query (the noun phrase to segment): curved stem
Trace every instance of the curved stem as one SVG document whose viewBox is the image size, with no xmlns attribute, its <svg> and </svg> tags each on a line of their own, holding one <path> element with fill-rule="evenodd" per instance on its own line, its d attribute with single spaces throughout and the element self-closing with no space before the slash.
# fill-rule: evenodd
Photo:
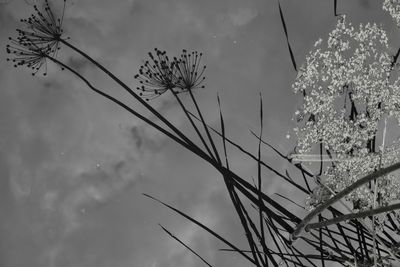
<svg viewBox="0 0 400 267">
<path fill-rule="evenodd" d="M 99 63 L 84 52 L 71 44 L 65 40 L 60 38 L 59 41 L 70 48 L 78 53 L 87 59 L 111 78 L 123 88 L 132 96 L 144 106 L 153 114 L 159 119 L 173 131 L 182 139 L 196 150 L 196 155 L 197 153 L 206 154 L 201 149 L 188 138 L 178 129 L 173 125 L 163 116 L 156 110 L 144 100 L 139 96 L 128 86 L 108 70 Z"/>
<path fill-rule="evenodd" d="M 140 114 L 117 99 L 101 91 L 96 88 L 83 76 L 75 70 L 54 58 L 48 56 L 47 58 L 57 64 L 68 70 L 82 80 L 92 90 L 98 94 L 110 100 L 131 113 L 132 114 L 142 120 L 148 124 L 161 132 L 186 148 L 191 151 L 195 153 L 205 160 L 213 165 L 213 163 L 207 155 L 203 154 L 198 154 L 194 151 L 193 151 L 193 147 L 188 144 L 170 132 L 166 130 L 149 119 Z"/>
<path fill-rule="evenodd" d="M 213 161 L 205 154 L 198 154 L 194 151 L 193 151 L 193 147 L 188 144 L 174 135 L 170 132 L 164 129 L 150 120 L 129 107 L 120 101 L 109 95 L 99 90 L 92 85 L 88 80 L 75 70 L 54 58 L 47 57 L 52 61 L 59 65 L 68 70 L 79 78 L 87 84 L 87 86 L 95 92 L 112 101 L 123 108 L 128 111 L 132 114 L 150 125 L 166 135 L 189 150 L 193 152 L 214 166 L 221 174 L 225 176 L 230 177 L 229 180 L 232 180 L 235 187 L 239 187 L 239 190 L 243 193 L 244 188 L 246 188 L 255 194 L 259 194 L 260 192 L 232 171 L 217 164 Z M 285 208 L 263 193 L 261 193 L 262 198 L 276 209 L 290 218 L 295 221 L 300 220 L 289 212 Z M 292 231 L 292 228 L 288 225 L 275 214 L 272 210 L 268 209 L 268 214 L 289 231 Z"/>
<path fill-rule="evenodd" d="M 298 236 L 309 222 L 316 216 L 333 204 L 357 188 L 366 183 L 396 170 L 400 168 L 400 162 L 399 162 L 385 168 L 381 169 L 362 178 L 358 180 L 351 185 L 317 207 L 304 218 L 296 227 L 290 236 L 290 240 L 292 241 L 296 240 Z"/>
<path fill-rule="evenodd" d="M 346 220 L 350 220 L 354 219 L 367 217 L 376 215 L 382 213 L 400 209 L 400 203 L 396 203 L 398 204 L 395 204 L 378 208 L 360 212 L 356 213 L 347 214 L 342 216 L 336 217 L 332 219 L 316 223 L 311 223 L 306 226 L 305 227 L 305 231 L 308 231 L 312 229 L 317 229 L 334 224 L 336 224 Z"/>
</svg>

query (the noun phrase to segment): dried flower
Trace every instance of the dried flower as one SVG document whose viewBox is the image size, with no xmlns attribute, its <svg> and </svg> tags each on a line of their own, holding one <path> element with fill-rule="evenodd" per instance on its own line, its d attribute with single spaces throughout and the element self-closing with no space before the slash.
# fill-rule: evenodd
<svg viewBox="0 0 400 267">
<path fill-rule="evenodd" d="M 140 91 L 139 95 L 143 97 L 147 100 L 154 99 L 169 90 L 176 94 L 199 88 L 205 88 L 201 85 L 205 78 L 202 76 L 206 67 L 200 67 L 200 63 L 202 55 L 201 53 L 195 52 L 188 53 L 185 49 L 179 58 L 174 57 L 171 61 L 164 51 L 155 48 L 155 55 L 149 52 L 150 61 L 145 61 L 141 67 L 140 65 L 139 73 L 133 77 L 138 80 L 141 85 L 136 89 Z"/>
<path fill-rule="evenodd" d="M 184 49 L 181 55 L 180 58 L 174 58 L 175 66 L 178 71 L 178 78 L 176 86 L 183 91 L 196 89 L 197 88 L 204 88 L 204 85 L 201 85 L 206 77 L 202 76 L 207 66 L 200 67 L 201 57 L 202 59 L 202 53 L 199 53 L 196 51 L 189 53 Z"/>
<path fill-rule="evenodd" d="M 50 52 L 48 48 L 43 48 L 39 47 L 35 44 L 30 42 L 26 38 L 20 37 L 17 39 L 12 39 L 10 36 L 9 40 L 12 42 L 6 46 L 6 52 L 14 56 L 14 58 L 7 58 L 7 61 L 13 61 L 14 67 L 25 66 L 32 70 L 32 75 L 35 75 L 40 69 L 43 65 L 47 66 L 46 59 L 49 53 Z M 43 74 L 46 75 L 46 70 Z"/>
<path fill-rule="evenodd" d="M 155 57 L 150 51 L 148 54 L 151 60 L 152 61 L 145 61 L 141 67 L 140 65 L 139 74 L 134 75 L 134 78 L 139 80 L 141 86 L 136 88 L 140 91 L 139 95 L 149 100 L 157 97 L 169 90 L 171 90 L 176 87 L 176 81 L 177 79 L 175 74 L 176 72 L 175 63 L 169 59 L 165 52 L 155 48 Z"/>
<path fill-rule="evenodd" d="M 61 18 L 56 18 L 53 11 L 50 7 L 48 0 L 45 0 L 42 12 L 35 4 L 34 6 L 35 14 L 33 14 L 27 19 L 21 19 L 21 22 L 26 25 L 25 29 L 16 29 L 20 37 L 29 39 L 29 41 L 39 47 L 45 47 L 49 50 L 54 52 L 58 50 L 59 46 L 59 42 L 61 38 L 63 31 L 62 26 L 65 8 L 65 4 L 66 0 L 64 0 L 64 5 Z"/>
<path fill-rule="evenodd" d="M 11 61 L 14 63 L 14 67 L 25 66 L 33 70 L 32 75 L 34 75 L 40 70 L 42 66 L 47 66 L 46 60 L 48 56 L 55 57 L 58 50 L 60 49 L 59 44 L 63 30 L 62 29 L 62 25 L 65 6 L 65 0 L 64 1 L 63 16 L 57 20 L 54 14 L 50 7 L 48 0 L 45 0 L 43 11 L 40 11 L 36 5 L 34 6 L 35 14 L 33 14 L 27 19 L 21 19 L 21 22 L 26 25 L 25 29 L 17 29 L 18 36 L 15 38 L 9 37 L 10 43 L 6 47 L 6 52 L 15 58 L 7 58 L 7 61 Z M 46 75 L 47 71 L 42 74 Z"/>
</svg>

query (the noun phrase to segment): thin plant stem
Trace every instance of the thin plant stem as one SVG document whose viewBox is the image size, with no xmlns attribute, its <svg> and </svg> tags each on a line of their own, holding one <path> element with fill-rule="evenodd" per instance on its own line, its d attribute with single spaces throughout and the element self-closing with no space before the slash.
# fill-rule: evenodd
<svg viewBox="0 0 400 267">
<path fill-rule="evenodd" d="M 396 204 L 391 205 L 365 211 L 343 215 L 332 219 L 321 222 L 315 223 L 310 223 L 305 226 L 305 230 L 308 231 L 312 229 L 319 229 L 319 228 L 339 223 L 344 221 L 349 220 L 371 216 L 386 212 L 394 211 L 395 210 L 400 209 L 400 203 L 396 203 Z"/>
<path fill-rule="evenodd" d="M 374 238 L 379 241 L 381 244 L 395 260 L 399 258 L 393 254 L 390 249 L 390 248 L 387 247 L 381 238 L 377 235 L 376 236 L 375 230 L 370 228 L 363 220 L 359 219 L 358 220 L 360 224 L 370 233 L 372 237 L 376 237 Z M 345 203 L 341 200 L 343 199 L 339 199 L 338 202 L 342 204 L 346 209 L 348 212 L 352 212 L 351 208 Z M 325 187 L 327 189 L 333 194 L 331 195 L 336 195 L 336 194 L 331 188 L 327 186 L 323 183 L 320 184 Z"/>
<path fill-rule="evenodd" d="M 291 234 L 290 239 L 292 241 L 296 240 L 298 236 L 302 231 L 307 224 L 316 216 L 333 204 L 354 190 L 362 185 L 380 177 L 396 170 L 400 168 L 400 162 L 399 162 L 384 168 L 383 168 L 364 177 L 358 180 L 331 198 L 324 202 L 318 206 L 312 211 L 296 226 L 294 230 Z"/>
<path fill-rule="evenodd" d="M 65 40 L 60 38 L 59 41 L 70 48 L 78 53 L 87 59 L 111 78 L 123 88 L 132 96 L 144 106 L 153 114 L 172 130 L 181 138 L 191 146 L 199 153 L 205 153 L 196 145 L 178 129 L 173 125 L 162 115 L 144 100 L 139 96 L 128 86 L 107 69 L 87 54 Z"/>
<path fill-rule="evenodd" d="M 170 90 L 178 102 L 185 114 L 189 120 L 192 126 L 201 140 L 209 155 L 212 159 L 216 161 L 216 159 L 212 153 L 210 149 L 204 139 L 198 128 L 194 122 L 192 118 L 176 92 L 172 89 Z"/>
<path fill-rule="evenodd" d="M 387 126 L 387 117 L 385 117 L 384 122 L 384 127 L 382 141 L 381 153 L 379 162 L 379 166 L 378 168 L 380 169 L 382 165 L 382 163 L 384 152 L 385 143 Z M 372 217 L 373 237 L 373 244 L 374 264 L 376 267 L 377 261 L 376 240 L 375 221 L 376 219 L 374 215 Z M 376 207 L 377 195 L 378 188 L 378 184 L 376 180 L 375 179 L 374 186 L 374 190 L 373 209 L 377 208 Z"/>
<path fill-rule="evenodd" d="M 183 146 L 191 150 L 191 147 L 185 142 L 181 139 L 177 137 L 177 136 L 166 130 L 149 119 L 145 117 L 115 98 L 101 91 L 95 87 L 83 76 L 75 70 L 70 67 L 67 65 L 52 57 L 48 56 L 48 59 L 59 65 L 63 68 L 69 71 L 80 79 L 92 90 L 96 93 L 110 100 L 131 113 L 132 114 L 142 120 L 148 124 L 161 132 Z M 205 158 L 203 159 L 207 160 L 209 159 Z"/>
<path fill-rule="evenodd" d="M 195 255 L 208 266 L 210 267 L 214 267 L 210 264 L 202 257 L 196 252 L 187 245 L 177 237 L 168 230 L 163 226 L 160 223 L 159 225 L 163 230 L 164 231 L 171 237 L 181 244 L 187 249 Z"/>
<path fill-rule="evenodd" d="M 213 149 L 218 163 L 221 164 L 221 159 L 220 159 L 218 151 L 215 145 L 213 140 L 206 123 L 204 119 L 201 111 L 199 107 L 191 89 L 189 88 L 188 90 L 191 98 L 194 104 L 198 114 L 200 118 L 202 123 L 205 130 L 210 143 Z"/>
</svg>

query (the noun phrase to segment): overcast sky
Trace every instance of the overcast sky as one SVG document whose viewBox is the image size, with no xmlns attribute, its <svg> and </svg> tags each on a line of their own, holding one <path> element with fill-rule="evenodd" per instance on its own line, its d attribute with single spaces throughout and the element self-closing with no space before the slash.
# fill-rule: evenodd
<svg viewBox="0 0 400 267">
<path fill-rule="evenodd" d="M 224 267 L 249 266 L 242 258 L 231 253 L 218 251 L 223 245 L 201 229 L 156 203 L 144 197 L 142 193 L 151 194 L 194 216 L 231 241 L 245 248 L 244 235 L 221 178 L 211 167 L 115 105 L 95 94 L 73 76 L 50 65 L 48 77 L 32 77 L 26 69 L 15 69 L 5 61 L 5 47 L 8 37 L 14 35 L 19 19 L 29 16 L 34 0 L 1 0 L 0 17 L 0 158 L 0 267 L 12 267 L 81 267 L 148 267 L 205 266 L 202 262 L 162 231 L 158 224 L 162 224 L 197 251 L 214 266 Z M 64 29 L 71 42 L 98 60 L 129 85 L 137 86 L 133 78 L 146 54 L 155 47 L 165 50 L 171 55 L 177 55 L 182 49 L 197 50 L 204 53 L 203 61 L 207 65 L 205 89 L 197 90 L 196 96 L 210 125 L 220 126 L 216 95 L 220 95 L 228 135 L 255 153 L 258 145 L 248 130 L 258 130 L 259 91 L 263 95 L 265 123 L 264 137 L 285 152 L 289 152 L 293 140 L 284 138 L 293 125 L 291 119 L 299 99 L 291 92 L 291 84 L 296 75 L 291 64 L 279 15 L 277 1 L 264 0 L 67 0 Z M 281 0 L 295 59 L 300 66 L 308 51 L 319 37 L 325 37 L 335 24 L 332 0 Z M 378 22 L 391 32 L 394 28 L 390 18 L 381 9 L 381 0 L 347 0 L 338 2 L 338 13 L 346 13 L 351 22 Z M 99 87 L 140 109 L 118 86 L 91 65 L 64 46 L 58 56 L 77 68 Z M 166 96 L 151 103 L 181 128 L 190 133 L 187 121 L 170 97 Z M 229 154 L 233 168 L 241 174 L 254 174 L 255 164 L 232 149 Z M 265 173 L 265 190 L 269 195 L 278 190 L 285 192 L 285 185 L 270 173 Z M 279 169 L 285 169 L 286 164 L 265 148 L 263 158 Z"/>
</svg>

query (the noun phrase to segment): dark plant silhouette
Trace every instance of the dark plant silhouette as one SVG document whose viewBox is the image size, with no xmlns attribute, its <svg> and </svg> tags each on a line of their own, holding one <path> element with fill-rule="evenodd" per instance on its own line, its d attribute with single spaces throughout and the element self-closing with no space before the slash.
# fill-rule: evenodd
<svg viewBox="0 0 400 267">
<path fill-rule="evenodd" d="M 177 81 L 175 63 L 170 61 L 165 51 L 161 51 L 155 48 L 155 57 L 150 51 L 148 54 L 152 62 L 146 60 L 142 66 L 140 66 L 139 73 L 134 76 L 135 79 L 138 79 L 141 86 L 136 89 L 140 91 L 139 95 L 143 97 L 147 100 L 149 100 L 161 95 L 166 92 L 175 88 Z"/>
<path fill-rule="evenodd" d="M 144 62 L 135 78 L 140 82 L 135 91 L 88 54 L 72 44 L 68 38 L 63 37 L 62 31 L 63 16 L 56 18 L 47 0 L 42 10 L 35 6 L 34 14 L 26 20 L 20 20 L 26 28 L 18 31 L 18 37 L 10 39 L 10 44 L 5 48 L 10 55 L 9 60 L 16 66 L 26 66 L 36 73 L 50 60 L 80 79 L 94 92 L 108 99 L 161 132 L 174 141 L 210 164 L 220 173 L 245 234 L 243 237 L 248 241 L 248 248 L 241 249 L 202 223 L 198 220 L 150 195 L 146 196 L 160 203 L 194 223 L 218 239 L 226 246 L 222 251 L 232 251 L 239 254 L 256 266 L 310 266 L 325 265 L 328 260 L 347 266 L 387 266 L 393 261 L 399 261 L 400 255 L 397 242 L 394 236 L 398 237 L 400 224 L 396 218 L 390 215 L 390 211 L 399 205 L 386 208 L 389 218 L 380 233 L 373 232 L 367 224 L 355 218 L 375 215 L 383 210 L 376 209 L 360 214 L 345 215 L 334 205 L 346 195 L 362 185 L 400 168 L 399 163 L 383 168 L 360 179 L 328 200 L 324 201 L 305 217 L 301 215 L 305 209 L 301 204 L 293 202 L 288 196 L 278 194 L 270 196 L 261 191 L 263 178 L 272 172 L 294 189 L 305 197 L 313 194 L 313 187 L 321 186 L 319 174 L 313 174 L 302 165 L 278 150 L 263 139 L 263 106 L 261 96 L 259 113 L 260 123 L 260 134 L 254 134 L 258 141 L 258 151 L 256 156 L 232 140 L 227 135 L 219 97 L 217 98 L 220 109 L 220 130 L 207 124 L 193 90 L 204 87 L 204 72 L 206 67 L 201 64 L 202 53 L 184 51 L 177 57 L 168 57 L 166 52 L 158 49 L 149 53 L 150 60 Z M 57 52 L 62 45 L 67 47 L 90 62 L 114 81 L 158 120 L 150 119 L 122 101 L 96 87 L 75 68 L 57 59 Z M 149 104 L 149 100 L 158 97 L 169 90 L 186 116 L 201 144 L 189 137 Z M 238 176 L 231 168 L 227 151 L 228 145 L 257 162 L 257 184 L 249 182 L 249 178 Z M 263 145 L 282 160 L 288 161 L 292 168 L 283 173 L 261 159 Z M 187 248 L 204 262 L 210 264 L 165 228 L 161 228 Z M 186 103 L 179 98 L 182 92 L 190 94 L 190 103 Z M 287 31 L 281 6 L 278 7 L 286 36 Z M 287 38 L 291 59 L 296 69 L 297 67 Z M 222 148 L 216 144 L 217 137 L 222 143 Z M 378 254 L 376 258 L 371 257 L 375 250 Z M 311 222 L 318 217 L 318 223 Z"/>
</svg>

